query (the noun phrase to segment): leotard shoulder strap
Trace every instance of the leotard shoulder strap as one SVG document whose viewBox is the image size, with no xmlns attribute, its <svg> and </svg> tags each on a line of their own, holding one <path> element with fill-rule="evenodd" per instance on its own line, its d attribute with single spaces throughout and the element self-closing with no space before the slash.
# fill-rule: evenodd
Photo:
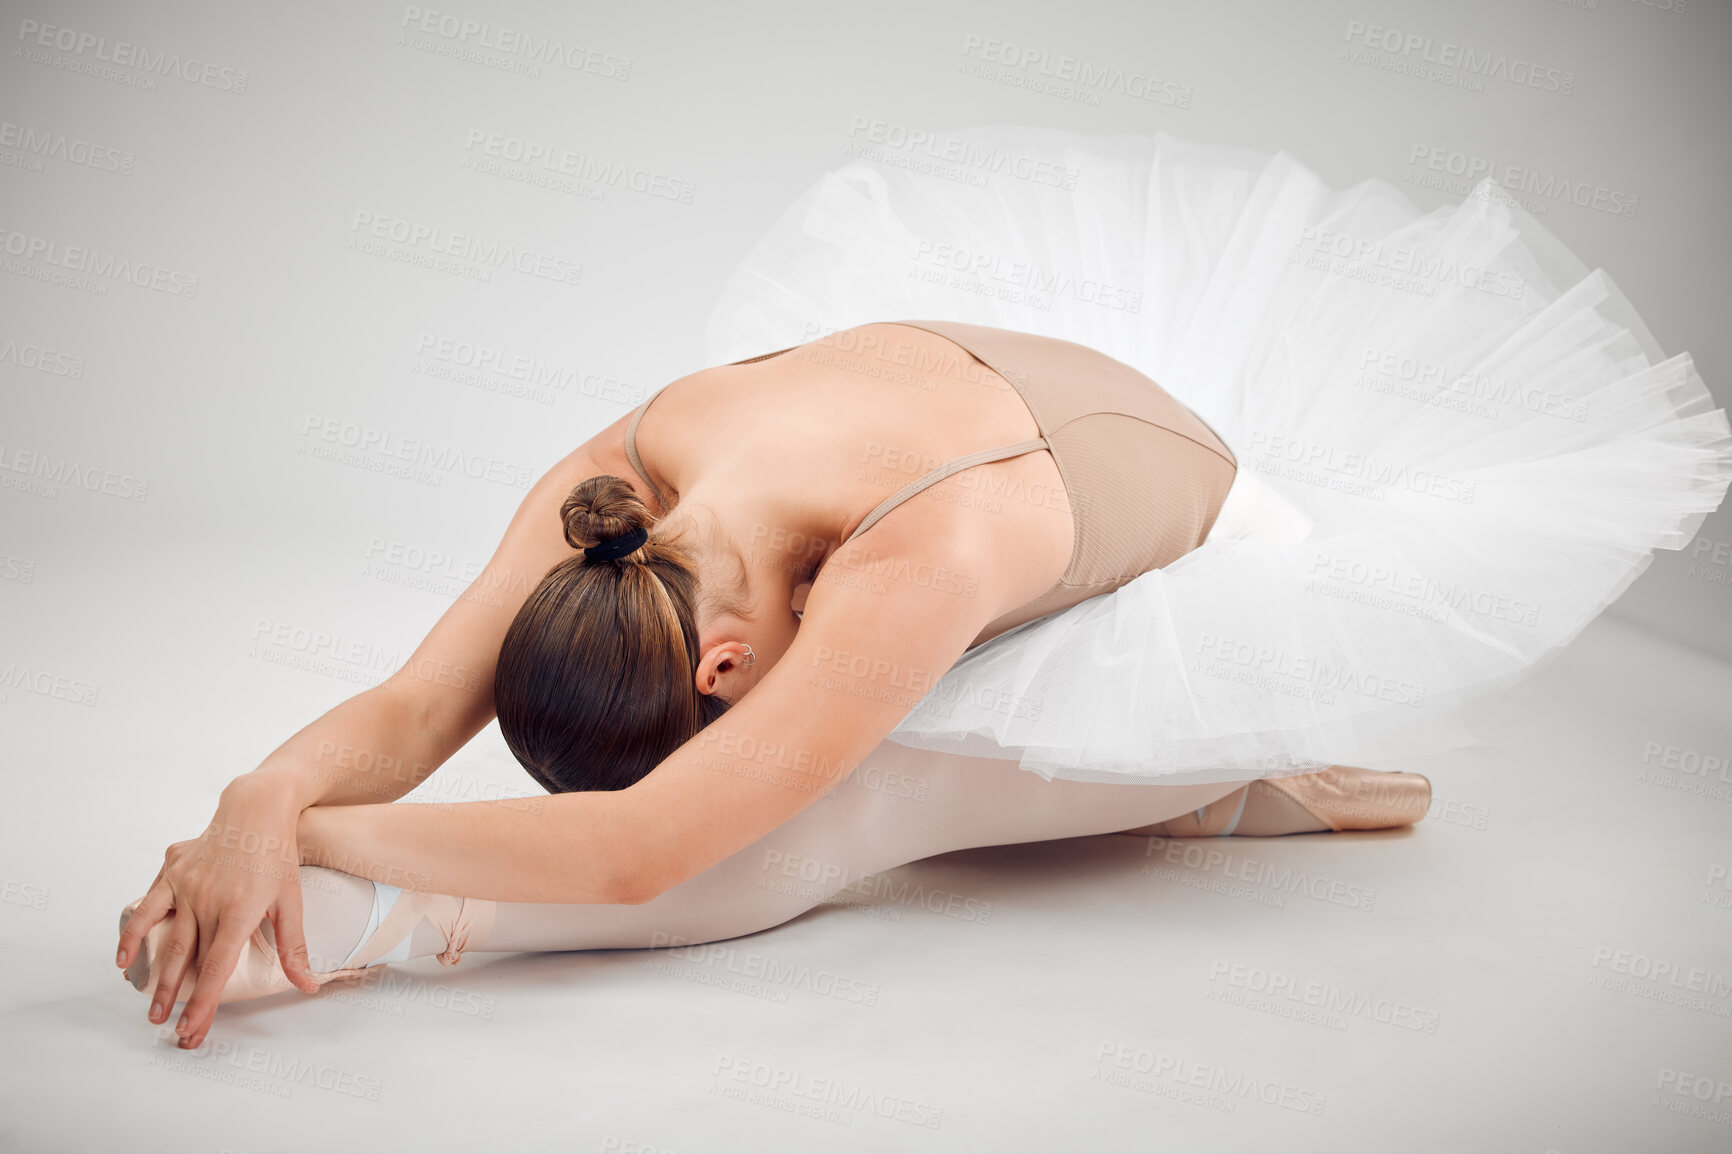
<svg viewBox="0 0 1732 1154">
<path fill-rule="evenodd" d="M 957 472 L 975 465 L 993 462 L 1050 447 L 1045 436 L 1033 439 L 979 451 L 950 461 L 912 481 L 874 507 L 846 538 L 844 543 L 868 529 L 899 505 L 930 486 Z M 634 414 L 625 432 L 625 450 L 630 464 L 650 489 L 665 512 L 669 503 L 660 490 L 648 476 L 636 449 L 636 430 L 654 397 L 653 395 Z M 790 347 L 728 363 L 729 366 L 751 363 L 781 355 L 799 346 Z"/>
<path fill-rule="evenodd" d="M 636 447 L 636 433 L 638 425 L 654 398 L 653 396 L 637 409 L 627 427 L 624 440 L 625 451 L 630 464 L 653 494 L 661 511 L 664 515 L 669 507 L 666 497 L 649 477 L 642 463 Z"/>
<path fill-rule="evenodd" d="M 927 488 L 953 474 L 976 465 L 993 462 L 1049 447 L 1046 438 L 1042 437 L 979 451 L 952 460 L 912 481 L 878 504 L 850 533 L 843 543 L 864 532 L 900 504 Z"/>
</svg>

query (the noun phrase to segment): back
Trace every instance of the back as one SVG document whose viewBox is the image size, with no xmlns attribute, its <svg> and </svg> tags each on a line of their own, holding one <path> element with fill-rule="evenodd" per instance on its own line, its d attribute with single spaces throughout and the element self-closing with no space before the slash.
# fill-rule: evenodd
<svg viewBox="0 0 1732 1154">
<path fill-rule="evenodd" d="M 1094 349 L 1062 339 L 951 321 L 899 321 L 891 323 L 934 333 L 1001 376 L 1018 392 L 1042 435 L 1037 439 L 980 451 L 936 468 L 875 508 L 855 530 L 861 532 L 908 497 L 959 468 L 1045 448 L 1051 453 L 1071 508 L 1072 548 L 1063 576 L 1039 596 L 992 621 L 971 643 L 971 648 L 1011 628 L 1110 591 L 1197 548 L 1213 526 L 1237 470 L 1232 453 L 1208 425 L 1146 375 Z M 636 454 L 635 431 L 647 405 L 634 415 L 624 445 L 635 469 L 649 481 Z M 771 359 L 799 345 L 730 363 L 736 365 Z"/>
<path fill-rule="evenodd" d="M 1237 470 L 1234 455 L 1208 425 L 1151 379 L 1130 366 L 1089 347 L 1061 339 L 958 322 L 905 321 L 953 340 L 1018 388 L 1038 425 L 1063 479 L 1071 503 L 1075 536 L 1072 561 L 1059 583 L 1041 597 L 994 621 L 974 644 L 1015 626 L 1108 592 L 1146 572 L 1163 567 L 1200 546 L 1215 522 Z"/>
</svg>

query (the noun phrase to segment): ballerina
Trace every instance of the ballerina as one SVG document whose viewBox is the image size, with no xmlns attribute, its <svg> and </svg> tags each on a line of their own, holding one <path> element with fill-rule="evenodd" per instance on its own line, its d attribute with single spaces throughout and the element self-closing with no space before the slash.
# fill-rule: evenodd
<svg viewBox="0 0 1732 1154">
<path fill-rule="evenodd" d="M 848 877 L 964 846 L 1133 829 L 1184 837 L 1402 825 L 1424 814 L 1425 779 L 1345 767 L 1460 744 L 1460 701 L 1526 674 L 1609 603 L 1661 547 L 1682 548 L 1732 476 L 1732 437 L 1686 357 L 1665 358 L 1603 274 L 1572 277 L 1567 252 L 1536 253 L 1545 234 L 1483 198 L 1423 217 L 1377 181 L 1335 195 L 1289 158 L 1142 138 L 1003 129 L 996 144 L 1055 157 L 1081 174 L 1069 190 L 1003 179 L 980 189 L 855 162 L 813 185 L 742 264 L 711 321 L 715 343 L 779 348 L 679 379 L 551 470 L 527 496 L 490 565 L 395 677 L 314 723 L 226 791 L 207 838 L 174 845 L 148 895 L 126 910 L 118 963 L 155 992 L 153 1022 L 193 984 L 178 1033 L 196 1046 L 220 1000 L 429 952 L 654 944 L 761 930 L 821 901 L 822 886 L 777 903 L 757 881 L 792 854 Z M 553 797 L 444 806 L 365 805 L 403 794 L 496 715 L 511 751 Z M 1005 261 L 1074 282 L 1139 287 L 1148 309 L 1105 311 L 1098 291 L 1038 301 L 926 275 L 960 250 L 976 275 Z M 928 784 L 920 805 L 875 787 L 890 775 Z M 316 973 L 299 923 L 303 899 L 319 913 Z M 368 767 L 331 772 L 319 749 L 346 746 Z M 200 850 L 222 839 L 244 845 L 225 869 Z M 1485 412 L 1437 402 L 1477 389 Z"/>
<path fill-rule="evenodd" d="M 845 338 L 873 348 L 926 382 L 908 393 L 826 357 L 830 339 L 686 376 L 563 460 L 529 492 L 477 589 L 510 587 L 516 574 L 546 573 L 526 596 L 459 599 L 397 675 L 311 726 L 235 787 L 212 824 L 250 830 L 315 866 L 386 860 L 420 884 L 376 889 L 378 929 L 335 968 L 305 970 L 293 910 L 298 880 L 281 868 L 253 883 L 183 842 L 147 896 L 127 910 L 118 960 L 155 985 L 155 1021 L 195 973 L 182 1036 L 197 1045 L 214 1006 L 243 992 L 226 981 L 274 898 L 273 936 L 254 945 L 262 960 L 283 940 L 283 966 L 306 988 L 402 955 L 419 923 L 447 926 L 437 950 L 452 962 L 499 921 L 493 903 L 643 907 L 613 920 L 692 940 L 765 928 L 758 905 L 728 898 L 728 870 L 670 904 L 656 901 L 771 835 L 846 780 L 963 652 L 1045 615 L 1098 596 L 1197 547 L 1213 527 L 1236 471 L 1231 453 L 1196 417 L 1131 368 L 1071 343 L 936 321 L 863 325 Z M 1213 785 L 1173 803 L 1142 787 L 1013 780 L 982 806 L 978 760 L 927 753 L 928 797 L 893 830 L 863 826 L 884 807 L 839 805 L 819 829 L 852 819 L 847 838 L 796 831 L 779 854 L 846 860 L 833 879 L 972 844 L 1113 832 L 1198 809 L 1236 788 L 1234 832 L 1329 829 L 1284 793 Z M 308 774 L 311 743 L 369 748 L 376 763 L 438 765 L 496 713 L 508 747 L 552 797 L 537 812 L 506 802 L 439 807 L 342 804 L 361 783 Z M 1403 775 L 1402 806 L 1373 808 L 1378 824 L 1418 820 L 1429 797 L 1424 779 Z M 529 937 L 493 937 L 491 945 L 553 940 L 573 949 L 569 914 L 551 939 L 541 912 Z M 817 902 L 771 900 L 778 922 Z M 644 935 L 587 939 L 592 944 L 650 944 Z M 938 462 L 903 485 L 904 462 Z M 477 671 L 475 678 L 422 676 L 428 670 Z M 972 350 L 1017 374 L 1016 387 Z M 1007 496 L 991 503 L 966 499 L 981 489 Z"/>
</svg>

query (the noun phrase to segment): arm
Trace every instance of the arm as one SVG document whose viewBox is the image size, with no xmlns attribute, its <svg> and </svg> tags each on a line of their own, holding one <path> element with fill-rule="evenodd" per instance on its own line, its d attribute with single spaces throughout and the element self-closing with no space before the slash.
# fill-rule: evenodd
<svg viewBox="0 0 1732 1154">
<path fill-rule="evenodd" d="M 428 726 L 429 699 L 395 673 L 391 678 L 338 704 L 285 741 L 252 771 L 236 778 L 223 790 L 224 801 L 243 801 L 250 797 L 274 797 L 298 810 L 317 805 L 336 806 L 392 800 L 410 791 L 448 759 L 474 733 L 457 730 L 437 731 Z"/>
<path fill-rule="evenodd" d="M 525 495 L 490 563 L 437 623 L 404 666 L 384 682 L 339 704 L 278 747 L 256 769 L 225 786 L 216 814 L 200 838 L 169 846 L 161 872 L 121 933 L 116 965 L 128 966 L 147 931 L 172 913 L 179 912 L 150 1020 L 163 1021 L 188 967 L 197 963 L 199 977 L 184 1017 L 183 1039 L 194 1046 L 202 1038 L 244 942 L 265 917 L 273 922 L 285 974 L 305 991 L 313 987 L 300 925 L 297 824 L 304 814 L 402 796 L 430 774 L 493 718 L 492 682 L 498 651 L 513 616 L 548 569 L 571 553 L 562 530 L 558 509 L 571 488 L 594 474 L 630 472 L 620 445 L 625 416 L 554 465 Z"/>
<path fill-rule="evenodd" d="M 608 472 L 628 418 L 621 418 L 549 469 L 526 494 L 489 563 L 439 620 L 406 662 L 384 682 L 337 705 L 272 752 L 257 769 L 230 784 L 237 794 L 263 793 L 301 808 L 390 801 L 411 791 L 494 718 L 493 681 L 499 650 L 512 619 L 546 572 L 573 552 L 564 539 L 559 510 L 570 489 L 590 477 Z"/>
<path fill-rule="evenodd" d="M 345 856 L 389 864 L 410 884 L 443 893 L 515 902 L 638 904 L 649 900 L 748 846 L 822 797 L 876 747 L 1004 606 L 1008 566 L 982 563 L 1000 543 L 981 541 L 979 520 L 935 533 L 931 521 L 883 520 L 832 557 L 813 584 L 799 632 L 788 652 L 742 700 L 627 790 L 557 794 L 533 810 L 510 801 L 428 805 L 357 806 L 304 813 L 301 834 L 304 862 L 344 869 Z M 931 579 L 938 567 L 959 576 L 956 581 Z"/>
</svg>

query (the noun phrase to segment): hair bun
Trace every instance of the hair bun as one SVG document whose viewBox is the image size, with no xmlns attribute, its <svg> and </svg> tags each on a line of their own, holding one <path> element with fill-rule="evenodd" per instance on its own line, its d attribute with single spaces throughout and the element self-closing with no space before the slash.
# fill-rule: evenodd
<svg viewBox="0 0 1732 1154">
<path fill-rule="evenodd" d="M 573 488 L 563 503 L 561 511 L 565 539 L 575 549 L 591 547 L 623 535 L 637 528 L 648 529 L 653 522 L 647 507 L 625 480 L 617 476 L 604 475 L 588 478 Z"/>
</svg>

